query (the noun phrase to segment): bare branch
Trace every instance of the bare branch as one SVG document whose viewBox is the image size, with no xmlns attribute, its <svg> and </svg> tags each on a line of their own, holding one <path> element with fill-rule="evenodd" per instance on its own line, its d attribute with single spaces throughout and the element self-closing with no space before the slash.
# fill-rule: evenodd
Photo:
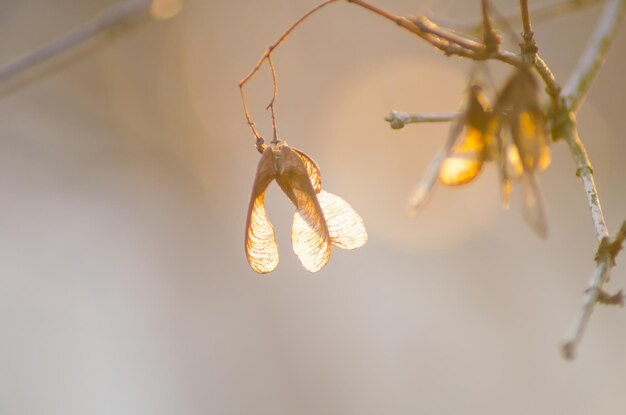
<svg viewBox="0 0 626 415">
<path fill-rule="evenodd" d="M 582 339 L 589 320 L 594 308 L 595 304 L 599 302 L 603 304 L 614 305 L 622 305 L 624 299 L 621 291 L 613 295 L 608 294 L 603 291 L 602 287 L 610 278 L 610 272 L 615 263 L 615 259 L 626 237 L 626 223 L 625 221 L 612 242 L 609 240 L 608 236 L 603 238 L 598 249 L 596 256 L 597 265 L 590 280 L 588 289 L 584 293 L 581 310 L 571 333 L 562 345 L 562 353 L 565 358 L 570 360 L 575 357 L 577 348 Z"/>
<path fill-rule="evenodd" d="M 528 6 L 528 0 L 519 0 L 520 4 L 521 19 L 523 28 L 524 35 L 528 35 L 532 36 L 532 28 L 531 24 L 529 11 Z"/>
<path fill-rule="evenodd" d="M 492 52 L 497 51 L 500 45 L 501 40 L 496 31 L 493 24 L 493 20 L 491 16 L 490 7 L 490 0 L 482 0 L 481 4 L 483 24 L 483 42 L 488 52 Z"/>
<path fill-rule="evenodd" d="M 414 114 L 392 110 L 390 114 L 385 117 L 385 121 L 389 122 L 392 129 L 402 129 L 406 124 L 413 123 L 424 123 L 447 122 L 457 119 L 462 114 L 458 112 L 442 113 L 426 113 Z"/>
<path fill-rule="evenodd" d="M 132 18 L 148 12 L 152 0 L 130 0 L 119 4 L 89 22 L 44 46 L 12 61 L 0 66 L 0 82 L 5 82 L 14 76 L 28 69 L 55 57 L 80 44 L 104 31 L 113 27 Z"/>
<path fill-rule="evenodd" d="M 550 68 L 539 54 L 536 53 L 534 63 L 535 68 L 546 86 L 546 91 L 550 97 L 552 101 L 553 106 L 557 108 L 561 106 L 560 93 L 561 95 L 561 88 L 556 79 L 556 78 Z"/>
<path fill-rule="evenodd" d="M 576 355 L 577 348 L 584 335 L 585 330 L 595 305 L 598 301 L 600 291 L 598 287 L 602 286 L 608 278 L 608 273 L 609 269 L 606 263 L 602 263 L 597 266 L 594 271 L 589 283 L 589 287 L 585 292 L 583 297 L 581 310 L 571 334 L 567 336 L 568 340 L 563 343 L 561 347 L 561 351 L 564 358 L 568 360 L 573 360 Z"/>
<path fill-rule="evenodd" d="M 585 51 L 566 85 L 563 90 L 566 106 L 572 111 L 576 110 L 590 88 L 591 84 L 602 64 L 626 9 L 626 1 L 622 0 L 610 0 L 604 7 L 602 15 Z"/>
</svg>

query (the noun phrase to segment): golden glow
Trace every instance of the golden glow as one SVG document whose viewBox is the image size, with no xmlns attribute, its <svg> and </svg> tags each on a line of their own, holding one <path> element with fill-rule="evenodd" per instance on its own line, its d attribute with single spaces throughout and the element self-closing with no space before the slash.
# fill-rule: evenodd
<svg viewBox="0 0 626 415">
<path fill-rule="evenodd" d="M 550 145 L 544 144 L 540 149 L 540 156 L 538 164 L 538 169 L 542 171 L 546 169 L 550 164 L 551 160 L 551 150 L 549 146 Z"/>
<path fill-rule="evenodd" d="M 444 184 L 450 186 L 456 186 L 465 184 L 469 182 L 477 176 L 481 169 L 483 161 L 483 157 L 484 143 L 482 133 L 475 128 L 468 127 L 465 138 L 462 143 L 452 149 L 451 155 L 443 161 L 439 174 L 439 180 Z"/>
<path fill-rule="evenodd" d="M 522 112 L 519 116 L 519 120 L 520 132 L 523 138 L 527 138 L 534 137 L 537 133 L 537 127 L 535 121 L 529 112 Z"/>
<path fill-rule="evenodd" d="M 183 0 L 153 0 L 150 6 L 150 13 L 152 17 L 158 20 L 166 20 L 171 18 L 175 16 L 179 13 L 182 8 L 183 4 Z"/>
<path fill-rule="evenodd" d="M 512 179 L 518 179 L 523 174 L 524 170 L 518 149 L 515 145 L 511 144 L 505 147 L 505 151 L 504 170 L 507 178 Z"/>
<path fill-rule="evenodd" d="M 543 118 L 539 115 L 535 115 L 529 112 L 521 112 L 518 119 L 520 139 L 518 145 L 525 169 L 530 170 L 544 170 L 549 166 L 551 159 L 551 155 L 548 138 L 544 130 L 542 123 Z"/>
<path fill-rule="evenodd" d="M 409 220 L 402 214 L 407 202 L 407 190 L 417 189 L 425 175 L 429 175 L 433 157 L 441 150 L 442 138 L 446 136 L 450 125 L 437 123 L 419 125 L 420 140 L 410 139 L 416 132 L 412 129 L 391 131 L 386 123 L 346 123 L 347 118 L 365 119 L 377 117 L 389 107 L 409 108 L 415 105 L 415 96 L 398 94 L 397 79 L 403 79 L 403 88 L 419 90 L 433 108 L 449 108 L 449 97 L 466 87 L 466 74 L 454 62 L 406 54 L 381 61 L 373 61 L 337 80 L 338 87 L 332 90 L 328 100 L 329 104 L 319 116 L 324 121 L 306 134 L 309 139 L 319 139 L 324 146 L 324 170 L 333 174 L 333 186 L 352 190 L 349 201 L 366 220 L 368 233 L 375 236 L 378 242 L 406 252 L 434 252 L 466 241 L 490 226 L 499 208 L 498 203 L 484 203 L 494 195 L 490 180 L 474 180 L 470 193 L 451 191 L 440 185 L 426 209 L 422 209 L 415 220 Z M 376 137 L 386 145 L 367 145 L 362 137 Z M 417 65 L 424 71 L 420 77 L 413 76 Z M 438 173 L 442 164 L 434 173 L 436 186 Z M 407 138 L 399 145 L 398 135 Z M 463 209 L 458 208 L 459 200 L 463 200 Z M 347 154 L 353 161 L 346 164 Z M 424 83 L 423 78 L 433 81 Z M 459 142 L 465 137 L 459 136 Z"/>
</svg>

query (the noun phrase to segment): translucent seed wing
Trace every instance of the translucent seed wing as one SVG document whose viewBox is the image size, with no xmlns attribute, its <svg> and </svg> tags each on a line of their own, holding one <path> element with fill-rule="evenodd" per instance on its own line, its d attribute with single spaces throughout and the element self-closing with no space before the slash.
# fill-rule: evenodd
<svg viewBox="0 0 626 415">
<path fill-rule="evenodd" d="M 531 171 L 524 174 L 522 182 L 523 186 L 523 207 L 524 217 L 534 231 L 540 238 L 545 239 L 547 236 L 547 226 L 542 198 L 535 176 Z"/>
<path fill-rule="evenodd" d="M 503 167 L 504 173 L 508 179 L 513 180 L 517 180 L 522 176 L 524 172 L 524 168 L 521 156 L 517 146 L 508 138 L 505 137 L 503 145 Z"/>
<path fill-rule="evenodd" d="M 275 240 L 274 229 L 267 216 L 264 205 L 264 197 L 267 187 L 276 176 L 273 160 L 272 150 L 268 147 L 264 152 L 258 166 L 254 182 L 248 210 L 245 234 L 245 252 L 249 264 L 254 271 L 258 273 L 268 273 L 274 270 L 278 264 L 279 258 L 277 245 Z"/>
<path fill-rule="evenodd" d="M 506 176 L 502 175 L 501 176 L 501 196 L 503 209 L 508 210 L 510 206 L 511 191 L 512 189 L 511 182 Z"/>
<path fill-rule="evenodd" d="M 345 200 L 338 196 L 322 190 L 317 196 L 324 215 L 330 236 L 333 244 L 343 249 L 352 249 L 359 248 L 367 242 L 368 237 L 363 220 Z"/>
<path fill-rule="evenodd" d="M 456 186 L 466 184 L 475 178 L 481 170 L 483 163 L 483 157 L 485 149 L 485 145 L 482 132 L 474 127 L 467 126 L 464 140 L 452 149 L 450 154 L 442 163 L 439 173 L 439 180 L 444 184 L 450 186 Z"/>
<path fill-rule="evenodd" d="M 517 126 L 513 129 L 514 133 L 514 140 L 518 148 L 525 170 L 535 171 L 536 170 L 544 170 L 550 163 L 550 152 L 549 141 L 545 129 L 545 122 L 543 114 L 529 110 L 520 113 L 517 118 Z"/>
<path fill-rule="evenodd" d="M 318 222 L 311 223 L 303 214 L 302 211 L 298 211 L 294 214 L 292 228 L 292 241 L 294 253 L 296 254 L 304 268 L 310 272 L 317 272 L 326 265 L 330 258 L 331 250 L 331 242 L 330 237 L 321 236 Z"/>
<path fill-rule="evenodd" d="M 304 153 L 296 149 L 292 148 L 295 153 L 299 156 L 304 165 L 309 176 L 314 190 L 318 194 L 321 190 L 321 176 L 320 171 L 317 165 L 314 160 Z"/>
<path fill-rule="evenodd" d="M 450 153 L 458 137 L 461 133 L 463 128 L 463 120 L 459 119 L 452 125 L 444 148 L 438 153 L 432 162 L 423 178 L 416 185 L 410 195 L 406 212 L 408 216 L 415 216 L 420 208 L 426 204 L 437 180 L 441 166 Z"/>
<path fill-rule="evenodd" d="M 283 145 L 282 156 L 283 170 L 277 179 L 279 185 L 296 206 L 296 212 L 294 216 L 292 228 L 292 242 L 294 251 L 305 269 L 311 272 L 319 271 L 329 260 L 331 253 L 331 239 L 322 210 L 319 203 L 305 164 L 295 150 Z"/>
</svg>

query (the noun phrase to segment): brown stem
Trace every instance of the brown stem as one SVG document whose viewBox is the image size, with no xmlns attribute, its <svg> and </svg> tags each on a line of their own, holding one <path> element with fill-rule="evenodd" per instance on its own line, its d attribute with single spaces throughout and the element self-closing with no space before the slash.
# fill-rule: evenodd
<svg viewBox="0 0 626 415">
<path fill-rule="evenodd" d="M 520 0 L 520 6 L 521 16 L 523 28 L 523 34 L 524 38 L 528 37 L 532 39 L 533 34 L 528 5 L 528 0 Z"/>
<path fill-rule="evenodd" d="M 313 8 L 306 13 L 290 26 L 273 44 L 268 47 L 252 70 L 241 80 L 239 82 L 240 93 L 246 119 L 256 139 L 256 146 L 260 152 L 263 144 L 263 139 L 256 128 L 249 111 L 244 91 L 244 85 L 257 73 L 260 68 L 270 57 L 271 52 L 281 44 L 296 27 L 313 14 L 327 5 L 337 2 L 339 0 L 326 0 Z M 274 94 L 271 103 L 272 105 L 276 94 L 276 83 L 274 80 Z M 275 74 L 273 71 L 272 73 L 273 77 Z M 276 131 L 274 128 L 274 134 Z"/>
<path fill-rule="evenodd" d="M 482 11 L 483 27 L 484 31 L 483 36 L 483 41 L 486 48 L 488 52 L 497 51 L 500 43 L 500 39 L 495 31 L 490 11 L 490 0 L 482 0 Z"/>
<path fill-rule="evenodd" d="M 523 29 L 522 33 L 523 41 L 520 45 L 522 55 L 526 58 L 528 62 L 534 62 L 534 59 L 538 50 L 538 49 L 534 40 L 531 22 L 527 0 L 520 0 L 520 10 Z"/>
<path fill-rule="evenodd" d="M 266 109 L 269 109 L 271 113 L 273 137 L 272 144 L 276 144 L 278 142 L 278 138 L 276 122 L 275 109 L 275 103 L 277 95 L 277 80 L 275 68 L 270 54 L 267 59 L 270 70 L 272 76 L 273 84 L 273 95 L 271 100 Z"/>
</svg>

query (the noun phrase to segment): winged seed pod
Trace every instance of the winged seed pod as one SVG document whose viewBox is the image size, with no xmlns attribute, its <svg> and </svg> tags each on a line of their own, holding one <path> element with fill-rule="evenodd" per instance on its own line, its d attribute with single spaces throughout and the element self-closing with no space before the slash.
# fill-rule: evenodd
<svg viewBox="0 0 626 415">
<path fill-rule="evenodd" d="M 420 208 L 426 204 L 437 180 L 448 186 L 458 186 L 469 183 L 480 173 L 484 161 L 493 160 L 497 155 L 497 146 L 495 132 L 497 124 L 492 121 L 492 116 L 489 110 L 487 100 L 481 87 L 474 84 L 468 88 L 468 100 L 462 116 L 452 125 L 445 146 L 437 155 L 431 164 L 422 180 L 416 186 L 410 195 L 407 212 L 410 216 L 414 216 Z M 459 137 L 463 138 L 457 145 Z"/>
<path fill-rule="evenodd" d="M 536 177 L 536 172 L 545 170 L 549 166 L 551 159 L 549 141 L 546 130 L 546 120 L 539 99 L 539 85 L 528 67 L 523 66 L 517 69 L 498 96 L 494 109 L 502 125 L 501 146 L 501 175 L 505 205 L 508 205 L 511 181 L 521 181 L 523 190 L 523 210 L 525 218 L 537 235 L 543 238 L 547 237 L 547 227 L 543 203 Z"/>
<path fill-rule="evenodd" d="M 347 202 L 335 195 L 322 190 L 320 172 L 315 162 L 304 153 L 281 142 L 265 147 L 257 169 L 250 199 L 245 234 L 245 252 L 249 264 L 256 273 L 268 273 L 274 270 L 278 264 L 279 258 L 273 227 L 265 212 L 264 200 L 265 192 L 270 183 L 275 180 L 296 208 L 292 226 L 292 242 L 294 251 L 306 270 L 313 272 L 319 271 L 329 261 L 332 244 L 344 249 L 355 249 L 365 244 L 368 238 L 363 221 Z"/>
<path fill-rule="evenodd" d="M 547 227 L 542 199 L 536 177 L 536 172 L 546 169 L 550 162 L 550 147 L 545 125 L 545 117 L 539 101 L 539 87 L 530 69 L 525 66 L 517 69 L 498 95 L 493 110 L 489 109 L 487 100 L 480 86 L 474 85 L 469 86 L 467 103 L 462 115 L 451 127 L 446 144 L 433 161 L 423 179 L 417 184 L 410 197 L 407 213 L 412 216 L 427 202 L 437 180 L 448 186 L 458 186 L 466 184 L 475 179 L 480 172 L 485 161 L 496 161 L 500 177 L 503 206 L 508 209 L 512 183 L 519 180 L 522 184 L 524 216 L 536 234 L 543 238 L 547 236 Z"/>
</svg>

